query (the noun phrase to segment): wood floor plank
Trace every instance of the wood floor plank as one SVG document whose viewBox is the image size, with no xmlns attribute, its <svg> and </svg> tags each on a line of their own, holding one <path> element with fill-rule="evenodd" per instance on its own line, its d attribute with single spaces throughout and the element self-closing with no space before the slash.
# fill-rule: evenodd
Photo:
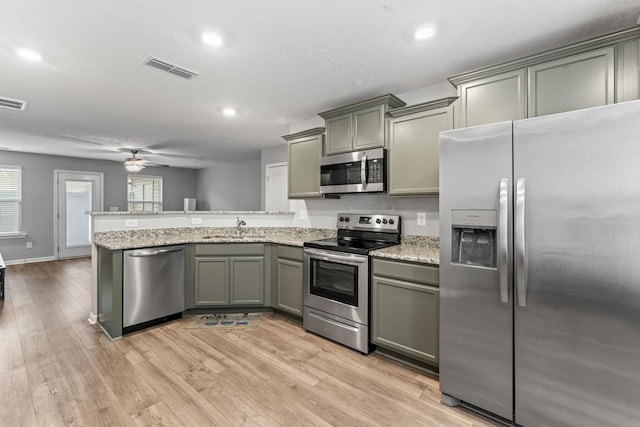
<svg viewBox="0 0 640 427">
<path fill-rule="evenodd" d="M 86 425 L 81 415 L 77 402 L 64 378 L 57 378 L 31 387 L 31 391 L 38 425 L 43 426 L 81 426 Z"/>
<path fill-rule="evenodd" d="M 164 401 L 161 401 L 153 405 L 136 414 L 131 417 L 135 425 L 142 427 L 154 426 L 175 427 L 189 427 L 180 421 L 179 417 L 170 409 Z"/>
<path fill-rule="evenodd" d="M 35 413 L 27 373 L 25 367 L 20 367 L 7 372 L 0 373 L 0 402 L 2 408 L 0 421 L 2 425 L 13 426 L 19 426 L 24 425 L 29 426 L 36 425 Z"/>
<path fill-rule="evenodd" d="M 113 346 L 101 346 L 86 350 L 89 355 L 104 379 L 113 392 L 120 403 L 124 408 L 128 415 L 132 416 L 143 411 L 147 408 L 154 405 L 162 400 L 160 396 L 140 377 L 131 364 L 130 365 L 124 355 Z"/>
</svg>

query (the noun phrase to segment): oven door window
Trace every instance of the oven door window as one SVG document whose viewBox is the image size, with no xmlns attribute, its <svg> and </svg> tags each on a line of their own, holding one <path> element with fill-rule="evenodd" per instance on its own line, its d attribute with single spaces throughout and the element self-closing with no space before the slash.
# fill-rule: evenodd
<svg viewBox="0 0 640 427">
<path fill-rule="evenodd" d="M 314 259 L 311 259 L 311 268 L 310 293 L 317 296 L 323 297 L 356 307 L 358 306 L 358 266 Z"/>
</svg>

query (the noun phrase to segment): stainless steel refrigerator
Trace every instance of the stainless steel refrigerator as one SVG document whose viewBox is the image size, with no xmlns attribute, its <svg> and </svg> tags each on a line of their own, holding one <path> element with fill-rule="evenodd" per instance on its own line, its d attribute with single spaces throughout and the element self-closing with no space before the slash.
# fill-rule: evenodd
<svg viewBox="0 0 640 427">
<path fill-rule="evenodd" d="M 635 426 L 640 424 L 640 100 L 536 118 L 443 132 L 440 138 L 440 382 L 443 404 L 466 404 L 522 426 Z"/>
</svg>

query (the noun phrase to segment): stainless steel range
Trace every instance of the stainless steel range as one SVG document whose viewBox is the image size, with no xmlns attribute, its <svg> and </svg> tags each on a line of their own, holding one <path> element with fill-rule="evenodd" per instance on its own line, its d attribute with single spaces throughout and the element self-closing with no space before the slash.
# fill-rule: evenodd
<svg viewBox="0 0 640 427">
<path fill-rule="evenodd" d="M 369 296 L 370 290 L 369 251 L 400 244 L 400 217 L 396 215 L 362 214 L 338 214 L 337 227 L 337 237 L 307 242 L 304 243 L 304 294 L 303 325 L 305 329 L 360 351 L 364 354 L 369 353 Z"/>
</svg>

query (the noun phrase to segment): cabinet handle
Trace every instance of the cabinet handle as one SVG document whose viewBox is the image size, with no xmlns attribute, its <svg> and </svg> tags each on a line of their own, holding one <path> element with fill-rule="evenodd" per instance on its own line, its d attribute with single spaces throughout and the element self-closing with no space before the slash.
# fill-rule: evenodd
<svg viewBox="0 0 640 427">
<path fill-rule="evenodd" d="M 508 282 L 508 191 L 509 180 L 506 178 L 500 179 L 499 192 L 499 208 L 498 247 L 499 265 L 500 297 L 502 303 L 509 303 Z"/>
</svg>

